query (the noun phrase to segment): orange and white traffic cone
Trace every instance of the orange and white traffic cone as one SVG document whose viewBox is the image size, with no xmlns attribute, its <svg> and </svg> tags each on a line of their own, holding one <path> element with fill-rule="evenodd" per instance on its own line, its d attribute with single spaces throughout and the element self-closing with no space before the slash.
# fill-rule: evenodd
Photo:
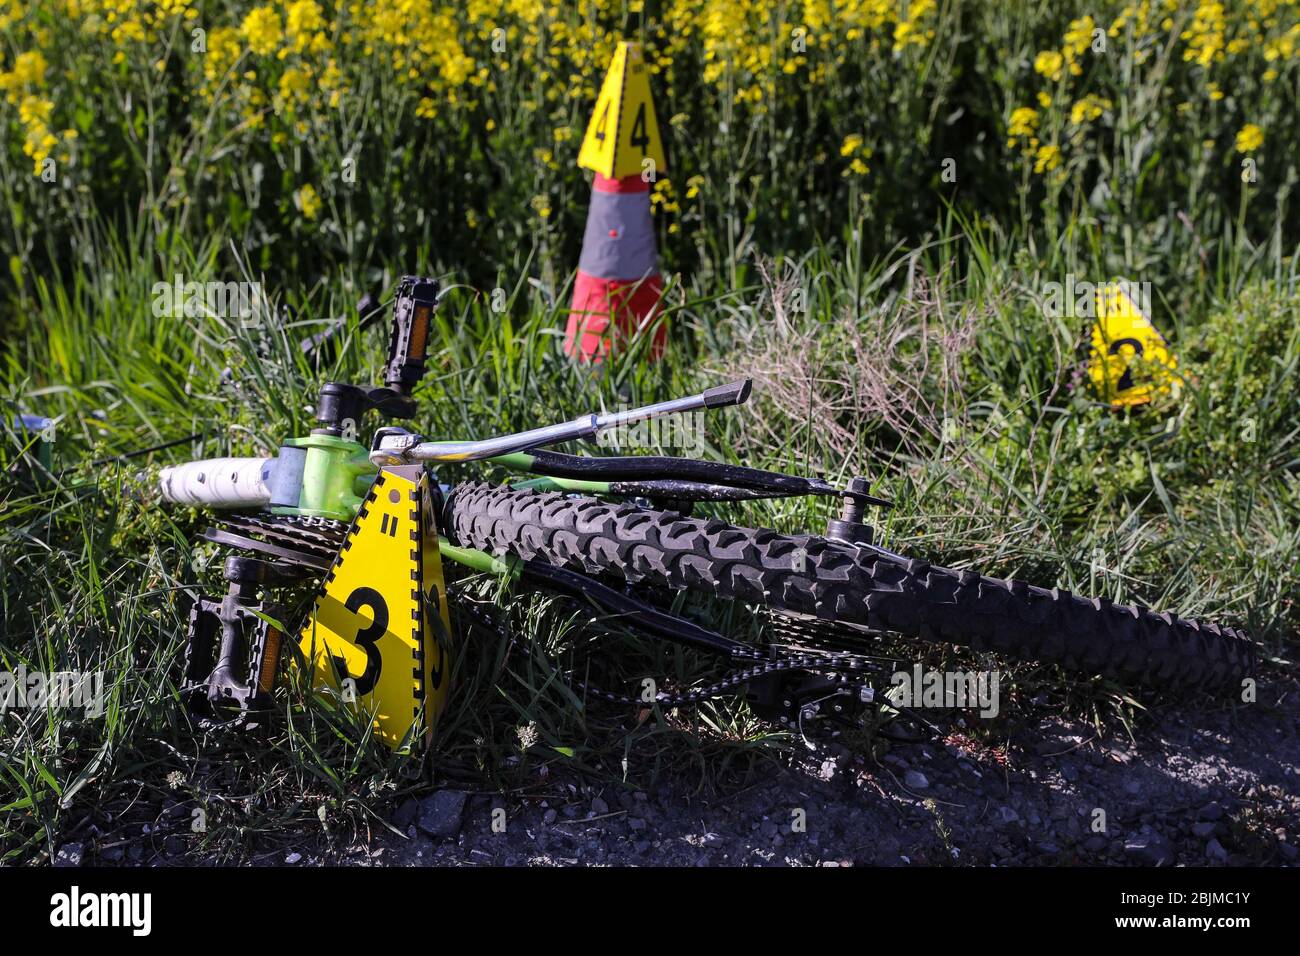
<svg viewBox="0 0 1300 956">
<path fill-rule="evenodd" d="M 658 359 L 664 351 L 668 329 L 657 317 L 662 290 L 651 210 L 649 182 L 667 168 L 649 83 L 649 71 L 639 43 L 625 40 L 616 46 L 578 156 L 578 165 L 596 173 L 564 346 L 566 354 L 577 361 L 600 362 L 624 346 L 634 334 L 650 332 L 649 358 Z"/>
<path fill-rule="evenodd" d="M 638 333 L 652 328 L 649 355 L 654 360 L 662 355 L 668 334 L 664 323 L 656 322 L 662 287 L 649 196 L 649 185 L 639 174 L 612 179 L 596 173 L 564 346 L 567 356 L 580 361 L 601 362 Z"/>
</svg>

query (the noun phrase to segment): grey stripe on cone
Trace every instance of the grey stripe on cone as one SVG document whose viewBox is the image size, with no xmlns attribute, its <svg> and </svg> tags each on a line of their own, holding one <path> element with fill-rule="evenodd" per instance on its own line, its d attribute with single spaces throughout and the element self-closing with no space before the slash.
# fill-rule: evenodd
<svg viewBox="0 0 1300 956">
<path fill-rule="evenodd" d="M 648 193 L 630 193 L 618 194 L 593 191 L 586 227 L 579 266 L 582 271 L 596 278 L 635 281 L 658 273 L 658 263 Z"/>
</svg>

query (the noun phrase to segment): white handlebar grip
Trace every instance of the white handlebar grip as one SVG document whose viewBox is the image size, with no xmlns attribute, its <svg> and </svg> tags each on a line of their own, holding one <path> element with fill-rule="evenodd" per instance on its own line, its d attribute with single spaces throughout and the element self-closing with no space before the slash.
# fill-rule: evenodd
<svg viewBox="0 0 1300 956">
<path fill-rule="evenodd" d="M 162 469 L 159 479 L 160 492 L 164 500 L 183 505 L 221 508 L 266 506 L 272 494 L 269 485 L 274 458 L 217 458 L 190 462 Z"/>
</svg>

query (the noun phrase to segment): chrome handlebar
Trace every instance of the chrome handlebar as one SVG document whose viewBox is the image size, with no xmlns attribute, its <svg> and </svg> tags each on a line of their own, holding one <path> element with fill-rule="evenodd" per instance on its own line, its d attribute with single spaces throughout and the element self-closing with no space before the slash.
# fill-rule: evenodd
<svg viewBox="0 0 1300 956">
<path fill-rule="evenodd" d="M 742 404 L 750 397 L 751 380 L 742 379 L 698 394 L 622 411 L 585 415 L 571 421 L 478 441 L 454 442 L 421 442 L 413 434 L 390 432 L 381 436 L 377 447 L 370 457 L 378 466 L 424 461 L 449 463 L 481 460 L 573 440 L 594 438 L 606 429 L 675 414 Z"/>
</svg>

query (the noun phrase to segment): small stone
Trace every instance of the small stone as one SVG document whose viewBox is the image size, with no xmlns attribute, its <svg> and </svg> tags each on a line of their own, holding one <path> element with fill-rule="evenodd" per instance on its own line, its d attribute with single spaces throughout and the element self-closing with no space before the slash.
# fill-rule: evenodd
<svg viewBox="0 0 1300 956">
<path fill-rule="evenodd" d="M 442 790 L 434 793 L 421 801 L 417 822 L 419 829 L 432 838 L 454 838 L 459 834 L 462 824 L 462 816 L 467 796 L 463 791 Z"/>
<path fill-rule="evenodd" d="M 549 825 L 555 823 L 558 817 L 557 811 L 553 808 L 548 808 L 543 815 L 543 823 Z"/>
<path fill-rule="evenodd" d="M 107 862 L 118 862 L 124 858 L 124 850 L 119 846 L 111 846 L 102 850 L 99 855 L 101 860 Z"/>
<path fill-rule="evenodd" d="M 1018 812 L 1009 806 L 1004 805 L 999 807 L 995 813 L 995 819 L 997 823 L 1004 825 L 1011 825 L 1020 822 L 1021 818 Z"/>
<path fill-rule="evenodd" d="M 392 817 L 391 822 L 398 829 L 404 831 L 414 822 L 419 810 L 419 802 L 413 798 L 408 798 L 397 808 Z"/>
<path fill-rule="evenodd" d="M 1194 836 L 1204 839 L 1212 836 L 1215 832 L 1217 828 L 1217 823 L 1210 821 L 1196 822 L 1192 827 L 1192 832 Z"/>
<path fill-rule="evenodd" d="M 1154 866 L 1171 866 L 1175 861 L 1174 853 L 1165 841 L 1156 834 L 1145 838 L 1140 838 L 1126 842 L 1124 849 L 1125 853 L 1141 864 Z"/>
<path fill-rule="evenodd" d="M 1288 861 L 1294 861 L 1300 853 L 1295 846 L 1287 842 L 1279 842 L 1276 847 L 1283 858 Z"/>
<path fill-rule="evenodd" d="M 1217 839 L 1212 839 L 1207 843 L 1205 851 L 1207 857 L 1218 862 L 1226 862 L 1228 859 L 1228 854 L 1226 850 Z"/>
<path fill-rule="evenodd" d="M 928 788 L 930 784 L 928 778 L 921 772 L 914 770 L 908 770 L 904 776 L 904 785 L 910 789 L 923 790 Z"/>
<path fill-rule="evenodd" d="M 57 851 L 52 866 L 57 867 L 81 867 L 84 854 L 84 844 L 74 842 L 62 845 Z"/>
<path fill-rule="evenodd" d="M 1085 841 L 1083 845 L 1085 850 L 1094 853 L 1099 853 L 1105 851 L 1109 846 L 1111 841 L 1099 834 L 1091 837 Z"/>
<path fill-rule="evenodd" d="M 285 858 L 285 864 L 292 865 L 299 863 L 302 859 L 302 855 L 297 852 L 290 852 Z"/>
<path fill-rule="evenodd" d="M 1198 810 L 1198 818 L 1202 821 L 1219 821 L 1223 816 L 1224 812 L 1222 806 L 1216 802 L 1210 802 Z"/>
<path fill-rule="evenodd" d="M 628 826 L 631 831 L 636 832 L 642 832 L 647 828 L 647 824 L 645 820 L 633 817 L 628 819 Z"/>
<path fill-rule="evenodd" d="M 608 813 L 610 809 L 608 804 L 605 800 L 598 796 L 592 800 L 591 807 L 592 812 L 598 815 L 603 815 Z"/>
</svg>

